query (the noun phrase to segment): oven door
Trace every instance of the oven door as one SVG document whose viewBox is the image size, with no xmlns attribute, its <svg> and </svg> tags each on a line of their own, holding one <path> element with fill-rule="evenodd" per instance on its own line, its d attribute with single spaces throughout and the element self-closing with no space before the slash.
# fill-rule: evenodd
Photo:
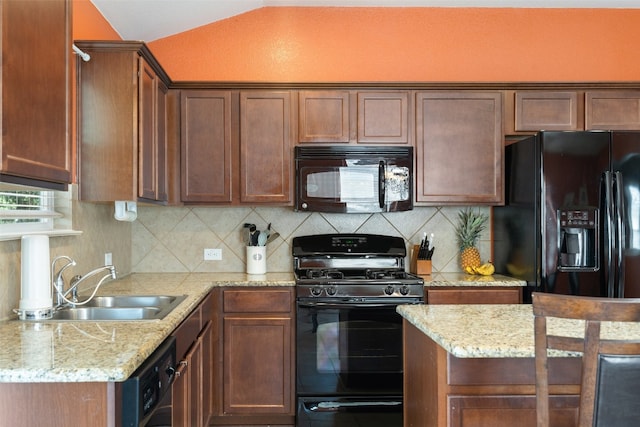
<svg viewBox="0 0 640 427">
<path fill-rule="evenodd" d="M 297 396 L 351 396 L 402 395 L 403 370 L 402 345 L 402 323 L 401 316 L 396 314 L 396 304 L 339 303 L 339 304 L 312 301 L 298 300 L 297 307 Z"/>
</svg>

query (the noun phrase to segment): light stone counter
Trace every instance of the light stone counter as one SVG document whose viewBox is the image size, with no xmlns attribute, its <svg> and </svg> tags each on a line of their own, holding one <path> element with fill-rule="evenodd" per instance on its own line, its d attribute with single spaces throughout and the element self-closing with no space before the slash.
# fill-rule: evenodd
<svg viewBox="0 0 640 427">
<path fill-rule="evenodd" d="M 421 276 L 425 282 L 425 287 L 461 287 L 466 286 L 489 287 L 507 287 L 516 286 L 525 287 L 527 283 L 523 280 L 513 278 L 501 275 L 484 276 L 478 275 L 471 275 L 463 273 L 438 273 L 428 276 Z"/>
<path fill-rule="evenodd" d="M 527 304 L 517 305 L 408 305 L 398 306 L 397 310 L 404 318 L 452 355 L 462 358 L 493 358 L 534 357 L 534 318 L 531 305 Z M 640 323 L 612 323 L 604 323 L 602 329 L 603 336 L 613 338 L 633 338 L 640 339 Z M 557 319 L 549 319 L 548 328 L 551 333 L 578 336 L 584 328 L 583 322 Z M 557 352 L 550 355 L 565 355 L 566 353 Z"/>
<path fill-rule="evenodd" d="M 189 296 L 163 320 L 123 322 L 99 321 L 52 321 L 36 322 L 13 320 L 0 322 L 0 382 L 99 382 L 122 381 L 128 378 L 135 370 L 171 333 L 191 312 L 208 293 L 215 286 L 294 286 L 293 274 L 279 273 L 256 276 L 237 273 L 216 273 L 164 274 L 135 274 L 103 285 L 98 294 L 107 295 L 127 294 L 134 295 L 156 294 Z"/>
</svg>

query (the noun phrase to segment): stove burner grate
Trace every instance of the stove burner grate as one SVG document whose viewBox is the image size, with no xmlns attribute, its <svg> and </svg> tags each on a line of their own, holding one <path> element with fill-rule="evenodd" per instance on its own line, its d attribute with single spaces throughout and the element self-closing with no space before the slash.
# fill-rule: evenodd
<svg viewBox="0 0 640 427">
<path fill-rule="evenodd" d="M 378 280 L 393 279 L 406 279 L 408 274 L 403 270 L 396 270 L 382 269 L 384 270 L 376 269 L 369 269 L 365 271 L 365 277 L 368 279 Z"/>
<path fill-rule="evenodd" d="M 338 270 L 330 269 L 332 270 L 322 269 L 310 269 L 306 271 L 305 277 L 309 279 L 344 279 L 344 273 Z"/>
</svg>

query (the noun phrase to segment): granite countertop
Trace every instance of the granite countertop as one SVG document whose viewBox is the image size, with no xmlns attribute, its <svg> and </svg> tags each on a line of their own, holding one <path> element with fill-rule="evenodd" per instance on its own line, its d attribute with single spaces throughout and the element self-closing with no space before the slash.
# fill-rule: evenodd
<svg viewBox="0 0 640 427">
<path fill-rule="evenodd" d="M 126 380 L 137 368 L 173 331 L 214 287 L 227 286 L 295 286 L 293 273 L 269 273 L 265 275 L 247 275 L 243 273 L 150 273 L 146 274 L 134 274 L 103 285 L 98 295 L 185 295 L 189 296 L 164 319 L 147 321 L 44 321 L 38 322 L 11 320 L 0 322 L 0 382 L 117 382 Z M 502 276 L 471 276 L 464 274 L 446 273 L 425 276 L 425 286 L 525 286 L 525 282 Z M 418 319 L 421 315 L 409 308 L 402 308 L 400 312 Z M 497 328 L 486 328 L 495 332 Z M 514 323 L 510 318 L 507 323 Z"/>
<path fill-rule="evenodd" d="M 189 296 L 163 320 L 122 322 L 118 321 L 45 321 L 36 322 L 13 320 L 0 322 L 0 382 L 100 382 L 125 381 L 135 370 L 171 333 L 215 286 L 294 286 L 293 274 L 278 273 L 255 276 L 238 273 L 164 274 L 135 274 L 103 285 L 98 294 L 107 295 L 127 294 L 134 295 L 156 294 Z"/>
<path fill-rule="evenodd" d="M 425 287 L 461 287 L 465 286 L 484 287 L 496 287 L 515 286 L 524 287 L 527 285 L 526 281 L 505 276 L 496 274 L 491 276 L 471 275 L 463 273 L 434 273 L 436 274 L 425 276 L 420 276 L 424 279 Z"/>
<path fill-rule="evenodd" d="M 397 310 L 403 317 L 454 356 L 463 358 L 516 357 L 534 357 L 534 318 L 531 304 L 520 304 L 516 305 L 398 305 Z M 605 322 L 602 328 L 603 336 L 611 338 L 622 337 L 640 339 L 640 323 Z M 554 318 L 547 321 L 550 333 L 572 336 L 580 336 L 584 328 L 584 322 Z M 568 355 L 562 352 L 550 352 L 550 355 Z"/>
</svg>

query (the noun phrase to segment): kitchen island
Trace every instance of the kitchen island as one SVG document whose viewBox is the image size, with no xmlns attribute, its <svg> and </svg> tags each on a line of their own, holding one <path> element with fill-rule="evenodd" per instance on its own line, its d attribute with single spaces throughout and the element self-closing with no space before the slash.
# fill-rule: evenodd
<svg viewBox="0 0 640 427">
<path fill-rule="evenodd" d="M 535 407 L 534 320 L 531 305 L 446 305 L 398 306 L 397 311 L 404 317 L 405 397 L 405 427 L 448 426 L 534 427 L 536 423 Z M 552 426 L 557 427 L 577 425 L 578 398 L 580 374 L 580 359 L 572 355 L 555 352 L 549 360 Z M 611 337 L 640 337 L 640 323 L 622 324 L 603 324 L 603 335 Z M 577 336 L 583 327 L 582 322 L 549 319 L 549 331 Z"/>
</svg>

